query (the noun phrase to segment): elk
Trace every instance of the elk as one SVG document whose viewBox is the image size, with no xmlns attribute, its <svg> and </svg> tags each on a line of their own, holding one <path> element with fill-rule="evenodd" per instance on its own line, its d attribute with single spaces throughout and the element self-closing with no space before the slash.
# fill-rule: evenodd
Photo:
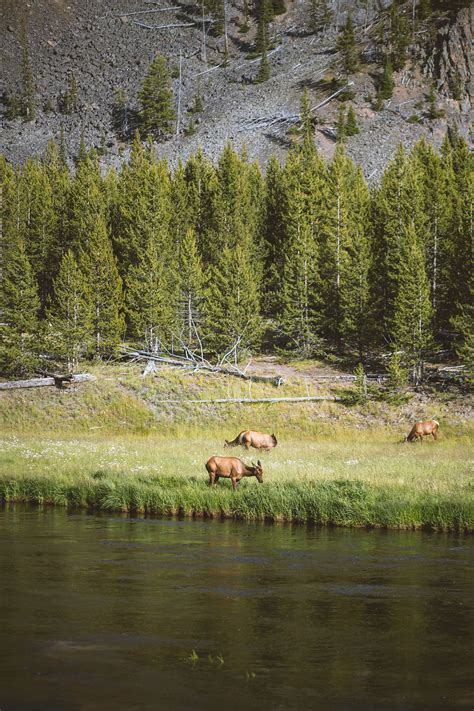
<svg viewBox="0 0 474 711">
<path fill-rule="evenodd" d="M 224 448 L 228 448 L 238 446 L 244 446 L 247 450 L 251 447 L 255 448 L 261 451 L 268 451 L 277 446 L 277 440 L 274 434 L 271 435 L 255 431 L 245 430 L 240 432 L 235 439 L 231 441 L 225 440 Z"/>
<path fill-rule="evenodd" d="M 437 438 L 437 432 L 439 428 L 439 422 L 433 419 L 425 421 L 419 421 L 414 424 L 410 432 L 404 440 L 408 442 L 412 442 L 419 438 L 421 444 L 422 443 L 423 437 L 428 435 L 432 435 L 434 440 L 438 439 Z"/>
<path fill-rule="evenodd" d="M 205 465 L 209 475 L 209 486 L 217 485 L 219 478 L 230 478 L 232 483 L 233 489 L 235 490 L 238 482 L 245 477 L 255 476 L 260 483 L 263 483 L 263 468 L 259 459 L 256 465 L 252 463 L 252 466 L 248 466 L 238 458 L 234 457 L 227 457 L 213 456 L 208 459 Z"/>
</svg>

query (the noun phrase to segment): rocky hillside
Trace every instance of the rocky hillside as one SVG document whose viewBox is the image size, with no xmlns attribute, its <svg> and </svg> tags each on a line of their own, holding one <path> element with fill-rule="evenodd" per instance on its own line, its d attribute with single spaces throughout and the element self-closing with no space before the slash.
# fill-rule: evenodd
<svg viewBox="0 0 474 711">
<path fill-rule="evenodd" d="M 394 96 L 375 111 L 373 99 L 380 79 L 382 50 L 385 40 L 380 30 L 381 20 L 388 17 L 391 0 L 333 1 L 334 16 L 330 25 L 315 33 L 309 28 L 310 0 L 287 0 L 287 11 L 271 22 L 270 80 L 255 84 L 259 61 L 252 53 L 257 24 L 251 20 L 249 32 L 243 32 L 243 0 L 228 0 L 226 9 L 230 58 L 224 63 L 225 37 L 208 34 L 204 58 L 199 5 L 184 0 L 169 4 L 138 0 L 3 0 L 0 12 L 2 31 L 1 54 L 4 96 L 12 95 L 21 83 L 21 28 L 26 25 L 36 92 L 37 117 L 31 122 L 6 118 L 4 100 L 2 149 L 13 162 L 23 162 L 28 155 L 41 153 L 49 139 L 58 137 L 62 126 L 70 157 L 76 155 L 81 130 L 88 145 L 99 146 L 105 163 L 117 163 L 127 154 L 128 146 L 114 129 L 114 104 L 117 91 L 123 92 L 131 122 L 138 109 L 137 92 L 152 58 L 159 52 L 165 55 L 176 72 L 182 54 L 182 80 L 174 79 L 175 98 L 180 93 L 181 134 L 159 145 L 159 153 L 174 162 L 201 148 L 212 158 L 216 158 L 229 139 L 239 149 L 246 145 L 249 156 L 265 163 L 271 153 L 283 155 L 289 145 L 291 121 L 281 124 L 281 118 L 297 116 L 303 89 L 308 88 L 312 108 L 329 98 L 342 71 L 335 41 L 350 8 L 353 16 L 361 60 L 360 69 L 348 78 L 352 82 L 350 98 L 361 132 L 347 141 L 348 153 L 362 164 L 367 177 L 375 178 L 400 141 L 409 146 L 422 137 L 439 144 L 448 123 L 457 125 L 467 138 L 473 124 L 474 64 L 472 56 L 474 9 L 466 0 L 437 0 L 429 17 L 416 25 L 405 67 L 395 74 Z M 332 154 L 339 101 L 335 98 L 314 111 L 316 140 L 326 156 Z M 77 84 L 78 108 L 70 114 L 60 113 L 61 98 L 70 87 L 72 75 Z M 428 94 L 431 87 L 435 88 L 436 118 L 428 114 Z M 202 97 L 204 111 L 191 115 L 197 93 Z M 412 1 L 399 8 L 408 20 L 411 16 Z M 163 25 L 182 25 L 159 29 Z"/>
</svg>

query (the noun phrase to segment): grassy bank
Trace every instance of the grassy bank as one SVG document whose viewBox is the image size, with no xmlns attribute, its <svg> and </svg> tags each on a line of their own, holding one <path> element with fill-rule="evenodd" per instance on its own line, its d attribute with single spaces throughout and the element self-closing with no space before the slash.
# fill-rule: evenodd
<svg viewBox="0 0 474 711">
<path fill-rule="evenodd" d="M 391 404 L 377 397 L 377 391 L 367 403 L 352 406 L 343 402 L 263 403 L 251 405 L 235 403 L 213 404 L 191 404 L 189 400 L 249 397 L 268 398 L 279 396 L 333 395 L 344 396 L 351 389 L 347 383 L 320 381 L 313 377 L 317 364 L 274 364 L 270 371 L 272 375 L 283 372 L 285 385 L 277 389 L 270 384 L 245 382 L 238 379 L 217 374 L 194 373 L 170 368 L 161 368 L 155 377 L 141 377 L 142 366 L 135 364 L 104 365 L 86 366 L 98 379 L 94 382 L 64 389 L 44 388 L 11 391 L 0 394 L 0 433 L 67 433 L 73 436 L 98 432 L 125 435 L 165 434 L 179 438 L 215 435 L 220 437 L 225 427 L 227 437 L 233 437 L 243 428 L 269 430 L 286 439 L 335 438 L 342 441 L 347 437 L 351 438 L 353 430 L 383 430 L 387 442 L 403 437 L 410 429 L 414 420 L 434 417 L 440 421 L 445 437 L 467 437 L 472 432 L 471 401 L 457 393 L 412 393 L 408 401 L 401 405 Z M 180 400 L 180 404 L 163 402 L 169 399 Z"/>
<path fill-rule="evenodd" d="M 284 441 L 271 454 L 261 456 L 264 466 L 264 485 L 259 485 L 254 479 L 242 481 L 235 493 L 226 480 L 213 490 L 208 487 L 204 463 L 211 454 L 222 452 L 222 438 L 190 439 L 174 442 L 170 438 L 150 437 L 111 437 L 90 436 L 71 439 L 7 436 L 1 441 L 0 476 L 0 499 L 9 502 L 26 502 L 152 514 L 233 518 L 246 520 L 287 521 L 346 526 L 368 526 L 474 532 L 474 478 L 472 474 L 472 451 L 466 442 L 444 440 L 419 446 L 388 442 L 382 430 L 376 432 L 354 432 L 350 441 L 332 441 L 327 439 L 317 442 Z M 249 461 L 257 456 L 237 449 L 233 452 Z"/>
</svg>

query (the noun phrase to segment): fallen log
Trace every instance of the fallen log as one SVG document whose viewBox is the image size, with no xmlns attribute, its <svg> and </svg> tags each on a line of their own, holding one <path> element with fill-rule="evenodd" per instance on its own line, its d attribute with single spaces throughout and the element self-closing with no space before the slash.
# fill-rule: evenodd
<svg viewBox="0 0 474 711">
<path fill-rule="evenodd" d="M 185 400 L 171 399 L 166 399 L 154 401 L 154 404 L 216 404 L 239 403 L 249 404 L 258 403 L 294 402 L 330 401 L 339 402 L 342 398 L 334 396 L 295 396 L 293 397 L 261 398 L 229 398 Z"/>
<path fill-rule="evenodd" d="M 62 387 L 62 385 L 58 385 L 58 377 L 43 377 L 41 378 L 36 378 L 24 380 L 8 381 L 0 383 L 0 390 L 7 390 L 25 388 L 41 387 L 50 386 Z M 65 377 L 63 375 L 63 381 L 75 383 L 93 381 L 97 378 L 90 374 L 86 373 L 84 374 L 78 374 Z"/>
</svg>

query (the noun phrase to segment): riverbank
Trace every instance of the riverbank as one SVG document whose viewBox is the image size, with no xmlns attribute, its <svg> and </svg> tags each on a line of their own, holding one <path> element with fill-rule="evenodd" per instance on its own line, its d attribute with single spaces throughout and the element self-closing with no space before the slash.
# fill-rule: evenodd
<svg viewBox="0 0 474 711">
<path fill-rule="evenodd" d="M 221 481 L 217 487 L 210 489 L 204 463 L 210 455 L 221 452 L 223 439 L 190 439 L 178 442 L 156 437 L 78 437 L 70 439 L 7 436 L 1 440 L 0 479 L 0 501 L 168 516 L 229 518 L 242 520 L 305 523 L 323 525 L 474 532 L 474 480 L 472 474 L 472 451 L 468 442 L 443 440 L 412 445 L 383 441 L 383 432 L 354 433 L 350 441 L 284 442 L 269 454 L 262 455 L 265 482 L 260 486 L 254 478 L 241 481 L 236 492 L 232 491 L 229 481 Z M 257 459 L 258 454 L 237 448 L 231 452 L 249 462 Z"/>
<path fill-rule="evenodd" d="M 278 388 L 266 383 L 247 383 L 231 377 L 162 368 L 154 376 L 143 378 L 140 364 L 94 365 L 91 369 L 97 380 L 59 390 L 53 387 L 5 392 L 0 397 L 0 500 L 157 515 L 230 518 L 247 520 L 306 522 L 321 525 L 426 529 L 452 531 L 474 531 L 474 480 L 472 472 L 472 410 L 470 399 L 454 389 L 442 393 L 432 390 L 408 393 L 401 404 L 384 402 L 375 385 L 368 402 L 350 404 L 350 385 L 337 379 L 338 371 L 316 361 L 285 363 L 263 357 L 251 365 L 255 374 L 283 375 L 286 384 Z M 264 468 L 263 486 L 254 479 L 242 481 L 234 493 L 228 481 L 221 481 L 216 489 L 209 489 L 205 462 L 213 454 L 233 454 L 250 463 L 258 458 L 257 451 L 223 450 L 224 438 L 231 439 L 244 427 L 275 433 L 279 444 L 270 454 L 261 454 Z M 266 398 L 275 396 L 336 395 L 343 401 L 311 403 L 216 404 L 188 402 L 249 396 Z M 415 420 L 434 417 L 441 422 L 439 440 L 410 445 L 401 443 Z"/>
</svg>

